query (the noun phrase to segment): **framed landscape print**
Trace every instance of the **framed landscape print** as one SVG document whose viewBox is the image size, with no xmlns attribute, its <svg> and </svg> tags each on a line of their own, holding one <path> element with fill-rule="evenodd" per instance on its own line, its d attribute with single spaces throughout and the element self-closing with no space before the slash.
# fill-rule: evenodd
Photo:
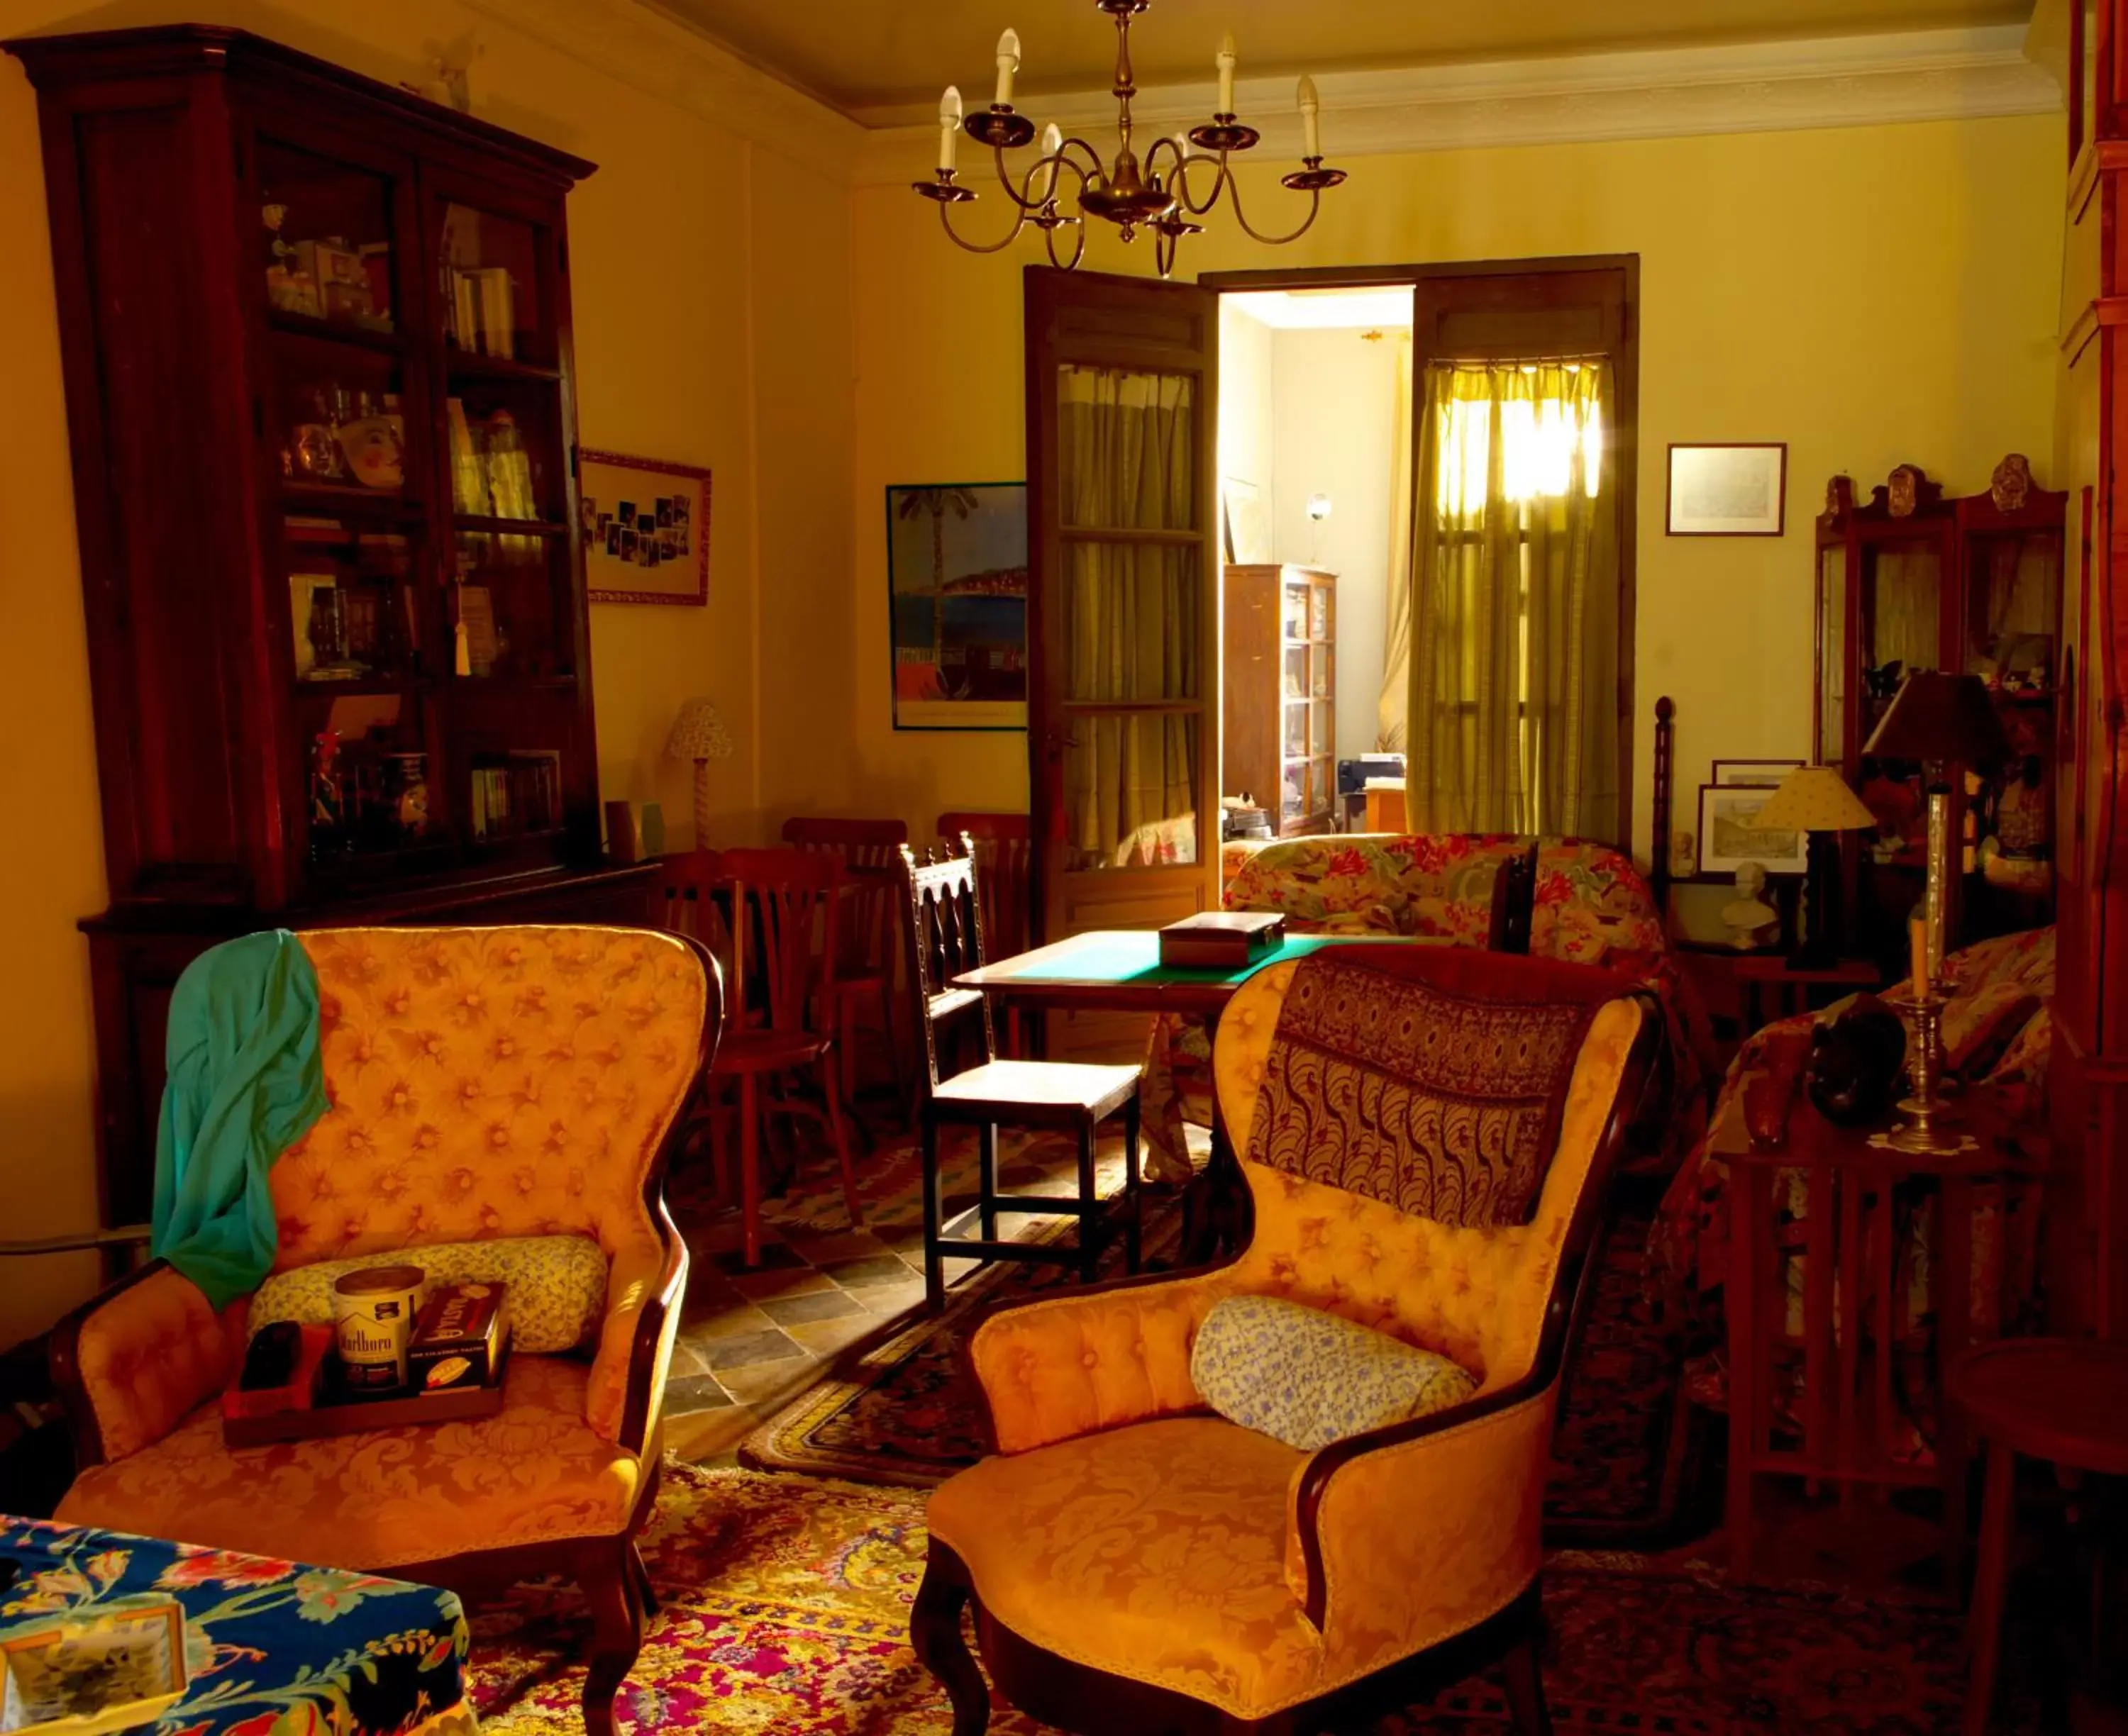
<svg viewBox="0 0 2128 1736">
<path fill-rule="evenodd" d="M 580 453 L 579 508 L 584 538 L 588 596 L 591 602 L 706 605 L 711 494 L 710 472 L 705 468 L 585 448 Z"/>
<path fill-rule="evenodd" d="M 1769 785 L 1703 785 L 1699 791 L 1699 867 L 1702 873 L 1729 873 L 1749 861 L 1756 862 L 1769 874 L 1802 874 L 1807 870 L 1807 834 L 1804 832 L 1764 828 L 1757 824 L 1757 814 L 1775 793 Z"/>
<path fill-rule="evenodd" d="M 886 490 L 894 727 L 898 729 L 1023 730 L 1027 723 L 1028 555 L 1025 483 L 1015 481 L 941 485 L 896 485 Z"/>
<path fill-rule="evenodd" d="M 1667 534 L 1674 536 L 1780 536 L 1784 531 L 1786 443 L 1736 443 L 1717 444 L 1671 444 L 1669 448 Z"/>
<path fill-rule="evenodd" d="M 1712 761 L 1712 780 L 1715 785 L 1772 787 L 1779 785 L 1789 772 L 1801 768 L 1804 762 L 1800 760 L 1780 759 L 1748 759 L 1741 760 L 1718 760 Z"/>
</svg>

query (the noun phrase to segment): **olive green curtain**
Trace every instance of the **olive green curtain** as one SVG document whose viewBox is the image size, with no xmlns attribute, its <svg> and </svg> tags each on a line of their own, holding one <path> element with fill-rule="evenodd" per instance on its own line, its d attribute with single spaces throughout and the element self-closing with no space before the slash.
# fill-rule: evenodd
<svg viewBox="0 0 2128 1736">
<path fill-rule="evenodd" d="M 1411 580 L 1413 565 L 1413 508 L 1414 496 L 1412 443 L 1412 339 L 1408 331 L 1396 337 L 1399 350 L 1391 428 L 1390 526 L 1385 592 L 1385 670 L 1379 701 L 1375 751 L 1391 754 L 1408 750 L 1408 716 L 1410 700 L 1413 595 Z"/>
<path fill-rule="evenodd" d="M 1408 738 L 1408 786 L 1412 829 L 1616 837 L 1620 804 L 1617 706 L 1619 581 L 1613 476 L 1607 446 L 1613 386 L 1607 361 L 1433 364 L 1425 371 L 1415 501 Z"/>
<path fill-rule="evenodd" d="M 1195 860 L 1197 717 L 1149 708 L 1200 695 L 1199 628 L 1204 602 L 1199 549 L 1192 543 L 1066 537 L 1068 632 L 1064 793 L 1070 866 L 1087 869 Z M 1061 509 L 1065 527 L 1122 531 L 1192 530 L 1197 524 L 1195 380 L 1188 377 L 1067 365 L 1059 378 Z"/>
</svg>

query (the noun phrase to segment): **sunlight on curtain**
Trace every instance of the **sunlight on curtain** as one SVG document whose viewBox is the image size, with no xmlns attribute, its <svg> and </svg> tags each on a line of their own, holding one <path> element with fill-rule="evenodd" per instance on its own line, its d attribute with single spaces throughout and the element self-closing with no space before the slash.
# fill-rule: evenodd
<svg viewBox="0 0 2128 1736">
<path fill-rule="evenodd" d="M 1408 796 L 1413 829 L 1614 835 L 1619 806 L 1617 709 L 1618 582 L 1615 519 L 1606 491 L 1604 406 L 1613 389 L 1608 362 L 1433 364 L 1427 369 L 1418 486 L 1408 728 Z"/>
<path fill-rule="evenodd" d="M 1389 545 L 1385 587 L 1385 668 L 1378 707 L 1378 725 L 1374 750 L 1381 753 L 1406 751 L 1410 682 L 1413 548 L 1412 509 L 1415 489 L 1411 447 L 1413 373 L 1412 334 L 1399 332 L 1391 437 Z"/>
<path fill-rule="evenodd" d="M 1067 536 L 1065 540 L 1068 623 L 1064 794 L 1070 866 L 1081 869 L 1192 862 L 1197 859 L 1196 772 L 1199 747 L 1197 717 L 1128 709 L 1200 696 L 1199 627 L 1205 605 L 1199 547 Z M 1197 526 L 1195 382 L 1190 377 L 1068 366 L 1059 375 L 1061 511 L 1069 529 L 1185 530 Z"/>
</svg>

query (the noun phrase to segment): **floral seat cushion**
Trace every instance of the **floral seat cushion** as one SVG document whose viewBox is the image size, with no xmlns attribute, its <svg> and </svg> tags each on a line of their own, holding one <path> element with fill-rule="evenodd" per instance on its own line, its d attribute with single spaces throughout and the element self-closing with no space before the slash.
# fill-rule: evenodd
<svg viewBox="0 0 2128 1736">
<path fill-rule="evenodd" d="M 223 1444 L 219 1404 L 202 1405 L 164 1436 L 114 1462 L 82 1471 L 58 1511 L 60 1521 L 211 1545 L 266 1557 L 305 1559 L 327 1554 L 336 1566 L 368 1570 L 406 1566 L 464 1553 L 563 1538 L 615 1535 L 625 1529 L 644 1474 L 636 1454 L 597 1435 L 585 1419 L 588 1365 L 571 1360 L 521 1355 L 508 1368 L 504 1409 L 490 1417 L 232 1449 Z"/>
<path fill-rule="evenodd" d="M 1214 1417 L 1179 1417 L 1073 1439 L 1026 1453 L 986 1459 L 938 1489 L 929 1504 L 928 1528 L 968 1564 L 988 1611 L 1016 1634 L 1047 1649 L 1247 1715 L 1307 1698 L 1321 1671 L 1324 1644 L 1288 1584 L 1285 1562 L 1289 1484 L 1304 1455 L 1270 1437 Z"/>
</svg>

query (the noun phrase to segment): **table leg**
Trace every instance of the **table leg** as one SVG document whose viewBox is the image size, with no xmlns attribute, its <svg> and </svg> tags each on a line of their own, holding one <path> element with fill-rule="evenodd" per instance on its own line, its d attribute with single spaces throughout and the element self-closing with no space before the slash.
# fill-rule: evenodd
<svg viewBox="0 0 2128 1736">
<path fill-rule="evenodd" d="M 2016 1454 L 2000 1440 L 1988 1443 L 1978 1566 L 1967 1632 L 1970 1673 L 1963 1726 L 1964 1736 L 1984 1736 L 1993 1699 L 2008 1563 L 2009 1544 L 2013 1527 Z"/>
<path fill-rule="evenodd" d="M 1753 1462 L 1756 1452 L 1759 1388 L 1763 1375 L 1758 1318 L 1764 1291 L 1763 1193 L 1769 1179 L 1754 1167 L 1735 1164 L 1730 1174 L 1731 1245 L 1725 1305 L 1727 1315 L 1729 1438 L 1726 1518 L 1732 1577 L 1748 1582 L 1753 1568 Z"/>
<path fill-rule="evenodd" d="M 1950 1397 L 1949 1373 L 1964 1358 L 1971 1341 L 1973 1188 L 1970 1178 L 1946 1174 L 1939 1192 L 1939 1259 L 1931 1263 L 1936 1319 L 1936 1387 L 1941 1409 L 1937 1454 L 1944 1496 L 1944 1558 L 1945 1588 L 1956 1596 L 1963 1579 L 1965 1564 L 1969 1457 L 1962 1413 Z"/>
<path fill-rule="evenodd" d="M 1248 1205 L 1246 1186 L 1223 1117 L 1215 1079 L 1212 1089 L 1211 1152 L 1201 1183 L 1202 1209 L 1195 1214 L 1184 1245 L 1186 1264 L 1205 1264 L 1219 1253 L 1236 1251 L 1248 1231 L 1242 1218 Z M 1207 1013 L 1204 1021 L 1209 1046 L 1215 1051 L 1219 1015 L 1216 1011 Z"/>
</svg>

